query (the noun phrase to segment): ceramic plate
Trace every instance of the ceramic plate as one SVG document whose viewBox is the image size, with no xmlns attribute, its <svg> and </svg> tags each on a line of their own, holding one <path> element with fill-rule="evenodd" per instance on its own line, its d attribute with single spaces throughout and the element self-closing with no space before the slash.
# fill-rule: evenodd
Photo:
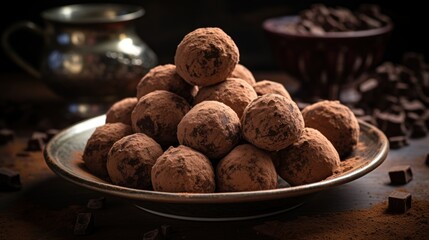
<svg viewBox="0 0 429 240">
<path fill-rule="evenodd" d="M 58 175 L 78 185 L 100 192 L 123 198 L 132 202 L 139 208 L 149 212 L 163 216 L 181 219 L 216 221 L 251 219 L 275 214 L 289 210 L 302 204 L 309 195 L 336 186 L 341 185 L 359 178 L 372 171 L 384 161 L 388 152 L 388 141 L 382 132 L 370 124 L 360 122 L 361 131 L 358 147 L 344 163 L 354 163 L 342 166 L 343 171 L 325 180 L 315 183 L 292 187 L 283 187 L 279 184 L 279 188 L 271 190 L 224 193 L 194 194 L 184 193 L 169 193 L 128 188 L 115 185 L 97 177 L 88 172 L 81 159 L 82 153 L 87 141 L 97 126 L 103 125 L 105 121 L 105 115 L 84 121 L 64 130 L 54 137 L 47 145 L 44 151 L 45 160 L 50 168 Z"/>
</svg>

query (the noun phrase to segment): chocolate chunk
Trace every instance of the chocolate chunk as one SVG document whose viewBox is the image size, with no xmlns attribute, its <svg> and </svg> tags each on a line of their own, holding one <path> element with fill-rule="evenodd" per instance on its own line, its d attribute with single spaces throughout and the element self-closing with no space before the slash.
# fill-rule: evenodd
<svg viewBox="0 0 429 240">
<path fill-rule="evenodd" d="M 87 206 L 88 209 L 93 209 L 95 210 L 104 208 L 105 204 L 105 198 L 103 197 L 98 197 L 100 198 L 91 199 L 88 201 Z"/>
<path fill-rule="evenodd" d="M 159 229 L 156 229 L 149 231 L 144 234 L 143 239 L 144 240 L 160 240 L 162 239 Z"/>
<path fill-rule="evenodd" d="M 21 157 L 27 157 L 31 155 L 27 152 L 23 151 L 16 153 L 16 156 Z"/>
<path fill-rule="evenodd" d="M 419 115 L 423 115 L 425 113 L 426 109 L 426 108 L 422 102 L 418 100 L 409 100 L 403 97 L 401 99 L 400 97 L 400 102 L 403 108 L 406 112 L 413 112 Z"/>
<path fill-rule="evenodd" d="M 52 138 L 60 132 L 58 129 L 50 129 L 46 131 L 46 137 L 45 142 L 49 142 Z"/>
<path fill-rule="evenodd" d="M 411 208 L 411 194 L 407 192 L 399 191 L 394 191 L 389 195 L 388 200 L 388 211 L 392 213 L 404 213 L 409 209 Z"/>
<path fill-rule="evenodd" d="M 0 145 L 3 145 L 8 143 L 14 140 L 15 135 L 13 130 L 7 129 L 0 129 Z"/>
<path fill-rule="evenodd" d="M 168 239 L 171 233 L 171 226 L 169 225 L 161 225 L 160 230 L 161 228 L 161 233 L 164 239 Z"/>
<path fill-rule="evenodd" d="M 34 132 L 31 137 L 27 142 L 27 146 L 26 150 L 29 151 L 39 151 L 43 149 L 45 141 L 47 137 L 48 136 L 44 133 L 40 132 Z"/>
<path fill-rule="evenodd" d="M 77 216 L 77 217 L 74 228 L 74 235 L 87 235 L 93 232 L 94 228 L 94 218 L 92 213 L 79 213 Z"/>
<path fill-rule="evenodd" d="M 423 54 L 416 53 L 412 52 L 408 52 L 403 55 L 403 65 L 409 68 L 415 72 L 419 72 L 423 70 L 425 64 L 424 62 L 424 58 Z"/>
<path fill-rule="evenodd" d="M 11 169 L 5 168 L 0 168 L 0 190 L 8 191 L 12 191 L 19 190 L 21 187 L 20 177 L 19 173 Z"/>
<path fill-rule="evenodd" d="M 390 137 L 388 138 L 389 142 L 390 149 L 398 149 L 403 147 L 408 146 L 408 141 L 406 136 L 393 136 L 395 137 Z"/>
<path fill-rule="evenodd" d="M 413 139 L 426 137 L 428 130 L 424 122 L 422 121 L 415 121 L 412 125 L 411 129 L 411 133 L 410 137 L 413 138 Z"/>
<path fill-rule="evenodd" d="M 413 177 L 412 170 L 411 172 L 411 167 L 408 165 L 396 165 L 398 166 L 394 166 L 389 169 L 389 175 L 391 182 L 392 185 L 400 185 L 405 184 L 411 181 Z"/>
<path fill-rule="evenodd" d="M 425 164 L 429 166 L 429 152 L 426 156 Z"/>
<path fill-rule="evenodd" d="M 375 117 L 377 124 L 378 127 L 385 133 L 387 137 L 398 136 L 405 136 L 407 132 L 405 124 L 405 113 L 395 114 L 387 112 L 382 112 L 376 109 L 374 112 Z"/>
</svg>

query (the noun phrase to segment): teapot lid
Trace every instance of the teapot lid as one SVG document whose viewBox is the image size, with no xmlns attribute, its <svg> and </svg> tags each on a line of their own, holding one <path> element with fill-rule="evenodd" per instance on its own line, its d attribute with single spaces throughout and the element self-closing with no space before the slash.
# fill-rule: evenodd
<svg viewBox="0 0 429 240">
<path fill-rule="evenodd" d="M 121 4 L 77 4 L 71 5 L 63 6 L 47 10 L 42 13 L 42 17 L 47 20 L 56 22 L 76 24 L 99 23 L 109 23 L 127 21 L 135 19 L 143 16 L 144 12 L 143 8 L 139 6 L 135 5 Z"/>
</svg>

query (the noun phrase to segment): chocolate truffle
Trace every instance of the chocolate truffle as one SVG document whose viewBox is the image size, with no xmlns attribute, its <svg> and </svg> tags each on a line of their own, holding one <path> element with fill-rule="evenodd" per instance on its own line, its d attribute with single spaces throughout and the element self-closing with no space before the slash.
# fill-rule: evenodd
<svg viewBox="0 0 429 240">
<path fill-rule="evenodd" d="M 250 144 L 244 144 L 236 147 L 227 155 L 221 160 L 217 166 L 216 172 L 217 188 L 219 192 L 253 191 L 262 190 L 275 189 L 277 185 L 277 174 L 274 166 L 269 154 L 266 152 Z"/>
<path fill-rule="evenodd" d="M 201 153 L 191 148 L 181 145 L 180 144 L 177 148 L 171 147 L 158 158 L 152 169 L 151 174 L 153 189 L 157 191 L 168 192 L 206 193 L 211 193 L 215 191 L 215 177 L 213 168 L 209 159 Z"/>
<path fill-rule="evenodd" d="M 306 127 L 317 129 L 331 142 L 338 152 L 341 158 L 347 156 L 354 148 L 357 144 L 359 139 L 359 124 L 353 112 L 346 106 L 337 101 L 321 101 L 314 104 L 310 105 L 303 109 L 302 114 L 303 115 Z"/>
<path fill-rule="evenodd" d="M 299 185 L 317 182 L 323 180 L 332 175 L 339 166 L 340 160 L 339 156 L 336 150 L 329 140 L 321 133 L 318 130 L 310 128 L 305 128 L 303 133 L 300 138 L 291 145 L 284 149 L 278 152 L 278 174 L 285 180 L 292 185 Z"/>
<path fill-rule="evenodd" d="M 106 123 L 122 122 L 123 123 L 129 125 L 131 125 L 131 113 L 137 103 L 137 98 L 125 98 L 121 100 L 114 103 L 107 112 L 106 115 Z"/>
<path fill-rule="evenodd" d="M 86 166 L 90 172 L 97 176 L 102 177 L 108 177 L 107 167 L 106 169 L 107 156 L 110 149 L 115 142 L 125 136 L 129 135 L 133 133 L 132 128 L 128 125 L 121 123 L 107 123 L 95 129 L 95 130 L 88 140 L 85 147 L 82 158 Z"/>
<path fill-rule="evenodd" d="M 131 188 L 146 189 L 151 189 L 152 186 L 151 181 L 151 170 L 158 157 L 162 155 L 163 151 L 160 145 L 148 136 L 142 133 L 136 133 L 125 137 L 124 137 L 114 143 L 108 154 L 107 163 L 107 170 L 111 180 L 115 184 Z"/>
<path fill-rule="evenodd" d="M 248 83 L 241 79 L 237 78 L 228 78 L 227 80 L 212 86 L 201 88 L 195 97 L 194 104 L 197 104 L 203 101 L 212 100 L 221 102 L 232 108 L 237 114 L 240 119 L 244 110 L 251 101 L 257 97 L 255 90 Z"/>
<path fill-rule="evenodd" d="M 233 71 L 230 75 L 229 77 L 232 78 L 239 78 L 244 80 L 252 86 L 252 85 L 256 83 L 256 81 L 253 75 L 250 70 L 245 67 L 245 66 L 241 64 L 237 64 Z"/>
<path fill-rule="evenodd" d="M 287 147 L 300 137 L 304 128 L 304 121 L 300 111 L 295 102 L 287 98 L 277 94 L 267 94 L 257 98 L 250 103 L 246 108 L 241 119 L 242 127 L 242 134 L 244 139 L 258 147 L 270 151 L 277 151 Z"/>
<path fill-rule="evenodd" d="M 239 51 L 233 40 L 222 30 L 218 28 L 199 28 L 190 33 L 185 36 L 178 46 L 176 51 L 175 58 L 176 72 L 184 79 L 191 84 L 199 86 L 206 86 L 215 84 L 223 81 L 231 74 L 239 60 Z"/>
<path fill-rule="evenodd" d="M 176 70 L 176 66 L 172 64 L 167 64 L 165 65 L 160 65 L 153 68 L 141 79 L 137 86 L 137 98 L 139 99 L 143 96 L 147 94 L 156 90 L 165 90 L 176 94 L 191 102 L 193 98 L 193 94 L 195 91 L 194 86 L 189 84 L 185 81 L 177 74 Z"/>
<path fill-rule="evenodd" d="M 194 106 L 183 118 L 180 122 L 177 128 L 177 136 L 179 143 L 193 148 L 201 152 L 211 159 L 218 159 L 224 156 L 237 145 L 240 139 L 240 120 L 235 112 L 229 107 L 221 102 L 213 101 L 204 101 Z"/>
<path fill-rule="evenodd" d="M 183 117 L 191 108 L 185 99 L 173 93 L 163 90 L 157 90 L 140 98 L 131 115 L 132 126 L 134 131 L 144 133 L 151 137 L 157 142 L 163 146 L 169 146 L 177 143 L 177 139 L 176 135 L 177 129 L 177 125 Z"/>
<path fill-rule="evenodd" d="M 257 94 L 259 96 L 272 93 L 281 95 L 289 99 L 292 99 L 290 95 L 284 86 L 281 84 L 280 83 L 268 80 L 261 80 L 263 81 L 259 81 L 254 84 L 253 87 Z"/>
</svg>

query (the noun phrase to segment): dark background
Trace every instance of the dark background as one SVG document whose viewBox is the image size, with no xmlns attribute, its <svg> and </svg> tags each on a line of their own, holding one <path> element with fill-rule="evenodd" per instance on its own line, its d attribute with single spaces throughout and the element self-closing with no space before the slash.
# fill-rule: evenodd
<svg viewBox="0 0 429 240">
<path fill-rule="evenodd" d="M 395 24 L 395 28 L 384 59 L 399 63 L 404 52 L 413 51 L 423 53 L 428 59 L 429 49 L 427 45 L 429 41 L 429 35 L 425 34 L 427 21 L 428 10 L 420 4 L 409 1 L 307 1 L 244 0 L 196 1 L 160 0 L 109 1 L 113 3 L 128 3 L 140 5 L 146 10 L 146 14 L 138 21 L 137 30 L 142 39 L 158 54 L 160 64 L 172 63 L 176 47 L 184 35 L 198 27 L 216 26 L 221 28 L 233 38 L 240 50 L 241 62 L 252 70 L 273 70 L 278 69 L 272 58 L 269 46 L 261 27 L 263 20 L 275 16 L 296 14 L 315 3 L 323 3 L 329 6 L 344 6 L 353 10 L 363 3 L 372 3 L 380 5 L 384 13 L 392 18 Z M 87 1 L 53 0 L 28 2 L 17 0 L 9 2 L 7 7 L 2 7 L 0 26 L 0 32 L 14 22 L 21 20 L 29 20 L 43 26 L 43 21 L 39 14 L 44 10 L 57 6 L 89 2 Z M 28 60 L 36 65 L 43 45 L 42 40 L 25 32 L 20 32 L 12 38 L 13 45 Z M 0 73 L 18 73 L 23 71 L 6 56 L 1 49 L 0 54 Z"/>
</svg>

